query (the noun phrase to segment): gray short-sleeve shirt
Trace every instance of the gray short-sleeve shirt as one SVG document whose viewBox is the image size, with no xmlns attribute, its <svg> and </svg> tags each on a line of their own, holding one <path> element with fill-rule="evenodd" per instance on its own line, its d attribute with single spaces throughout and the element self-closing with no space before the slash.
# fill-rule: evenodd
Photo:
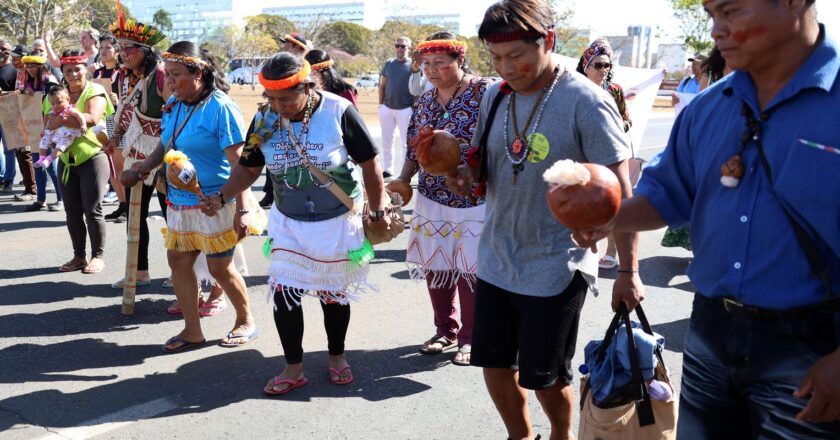
<svg viewBox="0 0 840 440">
<path fill-rule="evenodd" d="M 609 165 L 620 162 L 630 157 L 629 139 L 624 132 L 621 118 L 612 97 L 577 72 L 565 71 L 559 80 L 542 113 L 535 116 L 540 122 L 535 131 L 548 142 L 531 141 L 532 152 L 518 176 L 516 185 L 512 185 L 513 168 L 506 154 L 504 130 L 508 132 L 508 144 L 514 141 L 512 118 L 504 118 L 509 109 L 510 96 L 503 97 L 491 127 L 487 144 L 488 156 L 486 218 L 480 241 L 477 276 L 486 282 L 515 293 L 530 296 L 548 297 L 561 293 L 571 281 L 575 271 L 580 270 L 594 290 L 597 277 L 597 255 L 588 250 L 576 247 L 571 240 L 570 230 L 558 223 L 549 211 L 546 200 L 547 186 L 542 174 L 556 162 L 563 159 Z M 499 92 L 499 83 L 489 87 L 482 101 L 478 125 L 473 140 L 474 146 L 480 142 L 491 103 Z M 520 130 L 540 93 L 516 96 L 516 114 Z M 531 135 L 534 127 L 533 121 L 526 134 Z"/>
<path fill-rule="evenodd" d="M 389 108 L 398 110 L 408 108 L 412 106 L 414 101 L 414 96 L 410 93 L 409 84 L 411 73 L 411 68 L 412 60 L 406 59 L 403 63 L 395 59 L 390 59 L 384 66 L 380 74 L 387 78 L 384 96 L 384 104 Z"/>
</svg>

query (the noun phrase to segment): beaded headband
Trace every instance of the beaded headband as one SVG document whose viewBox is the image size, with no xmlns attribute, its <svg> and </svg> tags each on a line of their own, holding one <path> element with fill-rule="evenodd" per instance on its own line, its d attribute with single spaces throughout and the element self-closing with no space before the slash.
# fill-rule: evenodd
<svg viewBox="0 0 840 440">
<path fill-rule="evenodd" d="M 186 66 L 191 67 L 198 69 L 201 69 L 207 66 L 209 64 L 207 62 L 199 58 L 191 57 L 172 53 L 168 52 L 164 52 L 160 57 L 166 62 L 172 62 L 182 64 Z"/>
<path fill-rule="evenodd" d="M 310 74 L 312 67 L 308 62 L 304 61 L 300 71 L 288 77 L 275 80 L 271 80 L 264 77 L 262 70 L 259 74 L 259 82 L 268 90 L 285 90 L 296 86 L 303 82 Z"/>
<path fill-rule="evenodd" d="M 466 53 L 467 47 L 466 43 L 452 39 L 448 39 L 446 40 L 429 40 L 418 44 L 417 48 L 421 55 L 436 53 L 448 53 L 460 55 L 464 55 Z"/>
<path fill-rule="evenodd" d="M 311 69 L 317 71 L 325 70 L 328 69 L 334 65 L 334 61 L 330 59 L 326 61 L 312 65 L 311 64 Z"/>
<path fill-rule="evenodd" d="M 21 62 L 25 64 L 45 64 L 46 60 L 46 57 L 42 56 L 31 55 L 27 55 L 27 56 L 22 57 Z"/>
<path fill-rule="evenodd" d="M 307 45 L 296 38 L 298 34 L 287 34 L 283 37 L 285 41 L 289 41 L 305 50 L 309 50 L 310 49 Z"/>
<path fill-rule="evenodd" d="M 537 39 L 546 37 L 546 35 L 536 31 L 513 31 L 511 32 L 499 32 L 488 35 L 484 40 L 488 43 L 500 43 L 520 40 Z"/>
<path fill-rule="evenodd" d="M 70 65 L 87 64 L 88 60 L 88 57 L 84 55 L 80 55 L 78 56 L 72 56 L 60 57 L 60 63 L 63 67 L 63 65 Z"/>
</svg>

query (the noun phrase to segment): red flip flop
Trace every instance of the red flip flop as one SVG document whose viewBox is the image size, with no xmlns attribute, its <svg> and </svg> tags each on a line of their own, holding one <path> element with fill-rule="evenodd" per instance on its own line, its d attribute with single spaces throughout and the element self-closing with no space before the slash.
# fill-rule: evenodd
<svg viewBox="0 0 840 440">
<path fill-rule="evenodd" d="M 298 380 L 290 379 L 282 379 L 279 375 L 270 380 L 264 388 L 264 393 L 268 395 L 283 395 L 288 393 L 295 389 L 302 387 L 308 383 L 308 379 L 304 377 Z M 284 384 L 290 385 L 288 387 L 280 391 L 274 390 L 274 387 Z"/>
<path fill-rule="evenodd" d="M 350 366 L 346 365 L 344 368 L 338 369 L 330 367 L 329 372 L 336 375 L 339 379 L 333 379 L 330 376 L 330 383 L 337 385 L 345 385 L 351 383 L 354 379 L 352 374 L 352 370 L 350 376 L 344 379 L 341 379 L 341 374 L 345 371 L 350 370 Z"/>
</svg>

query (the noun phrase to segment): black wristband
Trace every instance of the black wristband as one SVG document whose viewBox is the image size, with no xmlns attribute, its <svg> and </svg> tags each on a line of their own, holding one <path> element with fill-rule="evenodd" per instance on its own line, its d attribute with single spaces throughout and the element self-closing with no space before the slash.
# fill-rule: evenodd
<svg viewBox="0 0 840 440">
<path fill-rule="evenodd" d="M 638 270 L 624 269 L 618 269 L 617 272 L 620 273 L 636 273 L 640 272 Z"/>
</svg>

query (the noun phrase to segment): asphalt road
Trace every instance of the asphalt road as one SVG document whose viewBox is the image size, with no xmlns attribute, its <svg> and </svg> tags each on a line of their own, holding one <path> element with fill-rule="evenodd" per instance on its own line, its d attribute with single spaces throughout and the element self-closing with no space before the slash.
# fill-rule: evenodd
<svg viewBox="0 0 840 440">
<path fill-rule="evenodd" d="M 261 338 L 241 348 L 228 349 L 212 344 L 199 350 L 166 356 L 158 348 L 167 338 L 179 332 L 183 322 L 164 311 L 175 295 L 160 284 L 169 274 L 159 233 L 163 221 L 151 221 L 152 286 L 139 287 L 135 315 L 128 317 L 120 315 L 121 292 L 108 286 L 123 273 L 125 231 L 122 225 L 108 223 L 107 268 L 102 274 L 58 273 L 56 268 L 72 256 L 62 213 L 22 213 L 23 204 L 3 194 L 0 203 L 0 439 L 267 438 L 364 439 L 505 439 L 505 431 L 485 390 L 480 369 L 451 365 L 452 352 L 438 356 L 419 355 L 417 346 L 433 333 L 432 312 L 424 285 L 412 283 L 403 263 L 407 234 L 379 248 L 369 278 L 380 290 L 352 306 L 352 317 L 347 340 L 347 355 L 356 379 L 350 386 L 334 386 L 327 382 L 326 342 L 320 308 L 312 298 L 305 301 L 305 363 L 311 383 L 283 398 L 264 397 L 262 386 L 283 367 L 282 351 L 266 296 L 266 261 L 261 254 L 262 239 L 250 238 L 244 243 L 251 273 L 246 279 Z M 690 309 L 692 288 L 684 274 L 691 254 L 681 249 L 668 249 L 658 246 L 663 231 L 642 234 L 641 275 L 647 289 L 646 310 L 656 330 L 666 337 L 665 360 L 678 387 L 680 376 L 682 342 Z M 586 298 L 574 366 L 583 362 L 582 348 L 589 340 L 601 338 L 610 320 L 609 294 L 616 273 L 604 270 L 599 283 L 603 294 Z M 653 119 L 640 149 L 643 157 L 652 157 L 665 143 L 673 118 Z M 205 336 L 213 344 L 232 327 L 234 313 L 229 309 L 219 316 L 202 319 Z M 547 436 L 550 428 L 532 393 L 531 414 L 538 433 Z"/>
</svg>

